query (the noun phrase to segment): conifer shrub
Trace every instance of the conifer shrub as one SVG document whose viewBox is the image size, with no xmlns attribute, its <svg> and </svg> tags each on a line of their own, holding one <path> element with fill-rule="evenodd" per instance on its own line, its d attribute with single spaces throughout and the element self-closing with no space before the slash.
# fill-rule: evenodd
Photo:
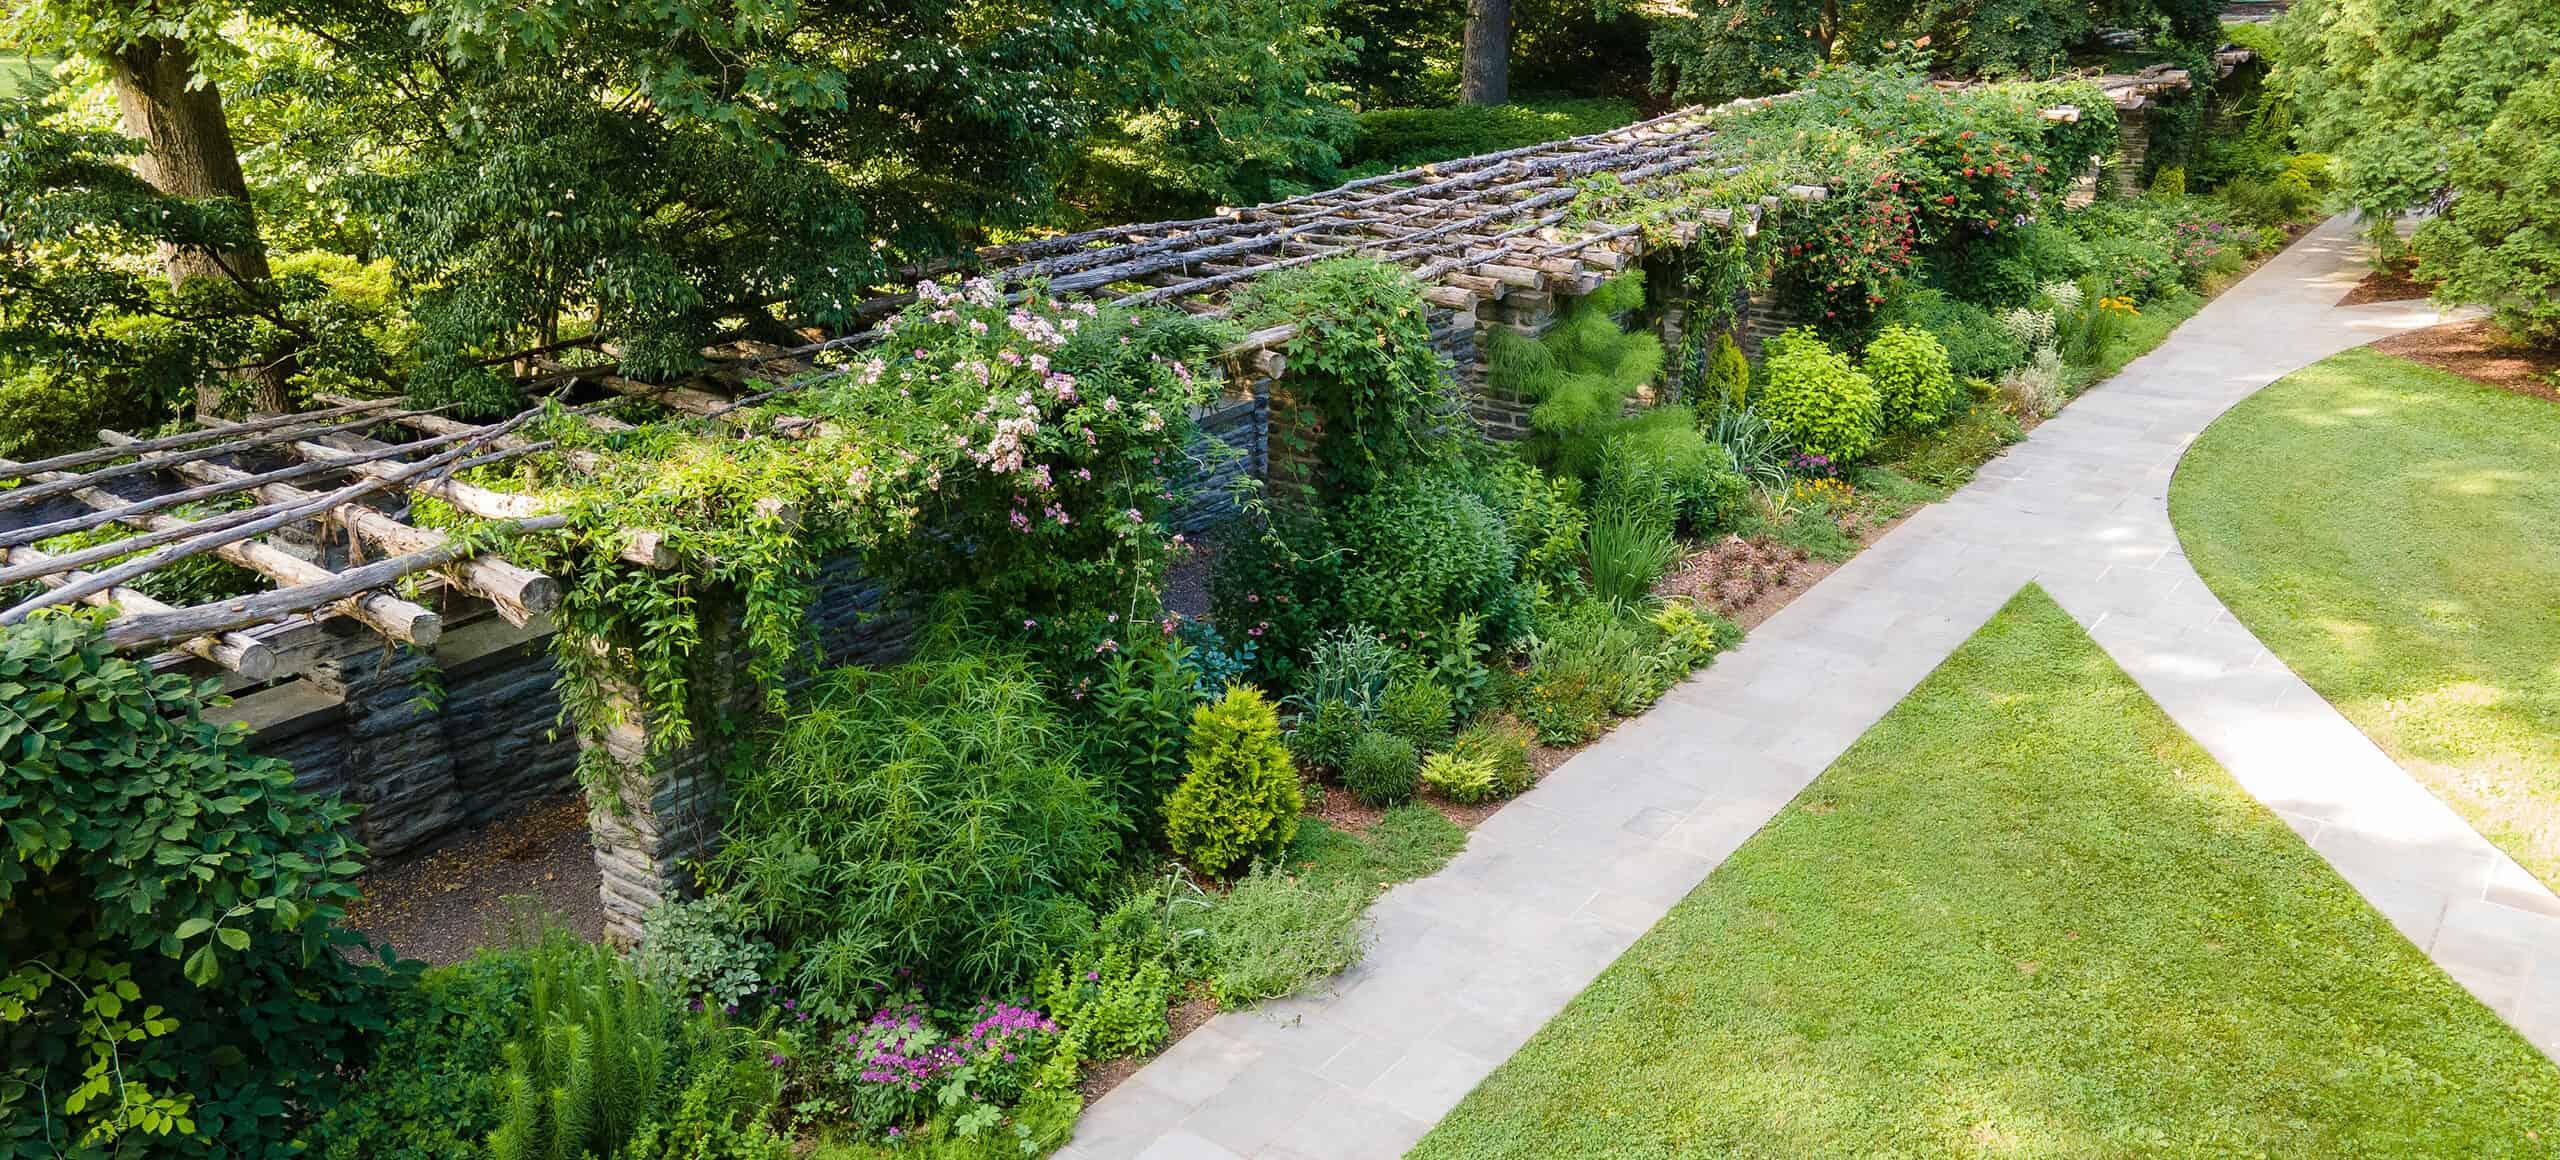
<svg viewBox="0 0 2560 1160">
<path fill-rule="evenodd" d="M 1373 806 L 1393 805 L 1411 799 L 1418 782 L 1419 758 L 1417 749 L 1411 741 L 1387 732 L 1374 730 L 1355 737 L 1341 768 L 1343 784 L 1363 803 Z"/>
<path fill-rule="evenodd" d="M 1639 271 L 1609 281 L 1568 306 L 1551 329 L 1535 341 L 1498 329 L 1487 347 L 1489 388 L 1532 402 L 1529 450 L 1541 462 L 1587 476 L 1598 451 L 1598 440 L 1623 412 L 1628 398 L 1659 375 L 1666 359 L 1659 339 L 1651 333 L 1623 331 L 1615 317 L 1644 304 L 1644 281 Z"/>
<path fill-rule="evenodd" d="M 1959 400 L 1959 391 L 1946 348 L 1926 330 L 1889 324 L 1866 347 L 1863 371 L 1872 379 L 1881 400 L 1883 429 L 1893 432 L 1922 430 L 1935 427 L 1949 417 Z"/>
<path fill-rule="evenodd" d="M 1294 837 L 1304 803 L 1294 766 L 1281 739 L 1275 706 L 1255 687 L 1236 684 L 1217 701 L 1194 710 L 1187 755 L 1190 771 L 1166 805 L 1166 838 L 1178 856 L 1203 874 L 1226 875 L 1254 858 L 1275 855 Z"/>
<path fill-rule="evenodd" d="M 1759 413 L 1780 437 L 1804 453 L 1826 456 L 1835 463 L 1849 463 L 1870 450 L 1878 436 L 1883 402 L 1871 378 L 1855 369 L 1846 355 L 1834 350 L 1809 328 L 1794 329 L 1769 341 L 1765 355 Z"/>
<path fill-rule="evenodd" d="M 1692 397 L 1693 406 L 1707 415 L 1719 410 L 1737 410 L 1747 405 L 1751 379 L 1748 361 L 1731 332 L 1719 333 L 1706 355 L 1698 389 Z"/>
<path fill-rule="evenodd" d="M 1450 691 L 1434 680 L 1418 675 L 1400 680 L 1388 690 L 1378 720 L 1379 729 L 1408 740 L 1418 750 L 1427 751 L 1446 745 L 1454 726 L 1454 699 Z"/>
</svg>

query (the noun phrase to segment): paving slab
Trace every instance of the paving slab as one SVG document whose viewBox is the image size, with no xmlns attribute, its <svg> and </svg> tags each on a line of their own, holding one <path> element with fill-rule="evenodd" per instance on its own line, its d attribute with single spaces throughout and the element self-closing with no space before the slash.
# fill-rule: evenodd
<svg viewBox="0 0 2560 1160">
<path fill-rule="evenodd" d="M 2353 346 L 2443 320 L 2424 302 L 2334 307 L 2365 269 L 2352 220 L 2333 218 L 2205 307 L 2159 348 L 2060 413 L 1947 501 L 1919 512 L 1780 611 L 1738 648 L 1575 757 L 1483 824 L 1441 873 L 1390 889 L 1372 911 L 1372 947 L 1362 963 L 1328 986 L 1251 1011 L 1223 1013 L 1091 1107 L 1064 1155 L 1080 1159 L 1202 1156 L 1305 1160 L 1399 1155 L 2030 581 L 2041 583 L 2243 785 L 2287 820 L 2402 932 L 2549 1055 L 2560 1050 L 2560 899 L 2481 838 L 2280 664 L 2211 594 L 2180 552 L 2165 500 L 2176 461 L 2216 415 L 2281 376 Z"/>
</svg>

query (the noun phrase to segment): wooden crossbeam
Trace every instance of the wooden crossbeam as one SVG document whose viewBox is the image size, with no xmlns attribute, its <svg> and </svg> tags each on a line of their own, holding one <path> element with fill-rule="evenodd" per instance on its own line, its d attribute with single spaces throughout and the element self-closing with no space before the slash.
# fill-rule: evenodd
<svg viewBox="0 0 2560 1160">
<path fill-rule="evenodd" d="M 213 635 L 193 636 L 177 642 L 178 649 L 238 674 L 242 679 L 254 683 L 272 679 L 277 667 L 277 655 L 267 643 L 244 633 L 224 632 Z M 167 614 L 177 609 L 141 591 L 117 585 L 84 597 L 83 602 L 94 606 L 114 608 L 124 615 Z M 27 568 L 53 563 L 51 556 L 30 547 L 11 547 L 0 551 L 0 562 Z M 61 588 L 89 577 L 75 568 L 47 572 L 37 578 L 48 587 Z"/>
<path fill-rule="evenodd" d="M 554 579 L 492 555 L 468 557 L 455 566 L 452 580 L 465 590 L 489 600 L 509 622 L 521 626 L 535 615 L 546 614 L 559 607 L 560 587 Z M 329 516 L 352 533 L 395 554 L 422 552 L 447 544 L 449 538 L 440 531 L 412 526 L 362 503 L 348 503 L 329 510 Z M 205 482 L 224 481 L 248 477 L 249 473 L 201 460 L 171 460 L 168 467 L 180 476 Z M 278 503 L 303 503 L 319 498 L 317 494 L 286 484 L 269 484 L 257 490 L 262 500 Z M 97 435 L 108 444 L 130 447 L 142 441 L 117 431 L 100 430 Z"/>
</svg>

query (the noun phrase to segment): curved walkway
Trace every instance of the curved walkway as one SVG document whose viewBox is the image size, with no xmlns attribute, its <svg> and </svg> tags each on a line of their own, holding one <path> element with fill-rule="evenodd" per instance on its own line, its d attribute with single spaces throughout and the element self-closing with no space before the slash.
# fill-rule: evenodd
<svg viewBox="0 0 2560 1160">
<path fill-rule="evenodd" d="M 1088 1109 L 1065 1158 L 1385 1157 L 1400 1154 L 2029 581 L 2039 582 L 2250 791 L 2279 812 L 2396 926 L 2549 1055 L 2560 1049 L 2560 902 L 2393 764 L 2234 621 L 2188 566 L 2168 519 L 2167 486 L 2180 454 L 2211 419 L 2258 388 L 2330 354 L 2439 319 L 2424 303 L 2332 307 L 2363 271 L 2348 218 L 2332 219 L 2207 306 L 2157 350 L 2067 408 L 1947 502 L 1926 508 L 1813 588 L 1645 716 L 1624 724 L 1487 821 L 1443 872 L 1393 889 L 1377 903 L 1371 952 L 1327 991 L 1216 1017 Z"/>
</svg>

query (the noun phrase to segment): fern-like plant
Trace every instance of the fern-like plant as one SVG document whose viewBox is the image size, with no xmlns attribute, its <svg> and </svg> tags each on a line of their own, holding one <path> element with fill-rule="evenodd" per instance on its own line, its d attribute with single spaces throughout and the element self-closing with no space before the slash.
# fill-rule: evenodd
<svg viewBox="0 0 2560 1160">
<path fill-rule="evenodd" d="M 1166 804 L 1166 835 L 1175 853 L 1201 872 L 1223 876 L 1255 857 L 1276 854 L 1294 838 L 1303 801 L 1295 768 L 1281 739 L 1275 706 L 1255 687 L 1237 684 L 1216 702 L 1194 711 L 1187 759 L 1191 770 Z"/>
<path fill-rule="evenodd" d="M 1488 344 L 1488 383 L 1495 391 L 1531 401 L 1532 453 L 1543 461 L 1560 465 L 1579 474 L 1588 474 L 1599 437 L 1623 412 L 1628 398 L 1660 375 L 1666 357 L 1658 336 L 1620 329 L 1616 316 L 1641 306 L 1646 298 L 1641 272 L 1632 272 L 1611 281 L 1572 303 L 1549 331 L 1534 341 L 1505 331 L 1496 331 Z"/>
<path fill-rule="evenodd" d="M 612 951 L 556 933 L 533 949 L 528 991 L 530 1017 L 525 1032 L 504 1048 L 500 1125 L 487 1142 L 493 1160 L 560 1160 L 613 1155 L 657 1108 L 670 1065 L 670 1011 L 662 999 Z"/>
</svg>

